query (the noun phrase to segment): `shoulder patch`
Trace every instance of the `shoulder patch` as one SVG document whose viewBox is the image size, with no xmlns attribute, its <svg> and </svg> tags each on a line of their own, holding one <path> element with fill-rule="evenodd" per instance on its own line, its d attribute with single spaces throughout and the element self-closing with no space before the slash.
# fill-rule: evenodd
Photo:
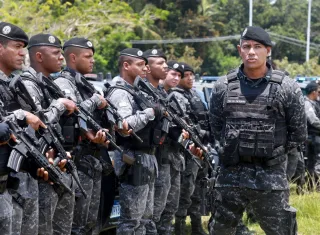
<svg viewBox="0 0 320 235">
<path fill-rule="evenodd" d="M 69 89 L 65 89 L 62 91 L 66 94 L 64 95 L 71 94 L 71 91 Z"/>
<path fill-rule="evenodd" d="M 119 107 L 126 107 L 130 105 L 127 103 L 127 102 L 123 101 L 119 103 Z"/>
<path fill-rule="evenodd" d="M 301 95 L 299 99 L 299 103 L 302 105 L 304 105 L 304 97 Z"/>
</svg>

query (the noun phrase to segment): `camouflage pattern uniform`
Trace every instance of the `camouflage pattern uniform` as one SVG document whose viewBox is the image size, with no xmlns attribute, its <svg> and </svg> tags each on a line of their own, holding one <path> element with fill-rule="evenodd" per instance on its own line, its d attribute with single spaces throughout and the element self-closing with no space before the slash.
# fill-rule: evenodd
<svg viewBox="0 0 320 235">
<path fill-rule="evenodd" d="M 185 218 L 189 214 L 192 221 L 192 225 L 193 229 L 199 231 L 200 234 L 202 231 L 200 206 L 201 202 L 200 189 L 200 180 L 208 175 L 208 168 L 204 162 L 197 159 L 196 160 L 203 167 L 199 170 L 199 166 L 193 161 L 187 158 L 186 163 L 186 170 L 182 173 L 180 198 L 179 202 L 179 206 L 178 210 L 176 214 L 176 230 L 178 230 L 179 222 L 184 228 Z M 191 113 L 191 99 L 195 99 L 193 100 L 204 107 L 206 106 L 202 103 L 198 93 L 193 90 L 188 90 L 177 88 L 172 90 L 174 94 L 180 102 L 182 109 L 187 113 Z M 198 122 L 191 118 L 194 123 L 198 124 Z M 205 120 L 198 120 L 201 121 L 203 122 Z M 205 130 L 208 131 L 208 128 Z M 175 233 L 178 234 L 178 231 Z"/>
<path fill-rule="evenodd" d="M 39 221 L 39 234 L 47 235 L 56 234 L 67 231 L 69 231 L 64 229 L 55 228 L 54 224 L 60 220 L 60 214 L 64 214 L 69 216 L 70 213 L 73 209 L 73 199 L 74 195 L 71 195 L 67 192 L 58 195 L 53 186 L 50 185 L 46 182 L 41 180 L 38 182 L 39 192 L 39 211 L 38 215 Z M 61 116 L 65 111 L 65 107 L 62 103 L 57 100 L 53 100 L 49 105 L 47 100 L 50 97 L 45 97 L 43 91 L 38 84 L 37 73 L 32 67 L 28 67 L 30 68 L 24 70 L 21 76 L 24 83 L 30 95 L 33 99 L 39 110 L 45 110 L 44 115 L 50 123 L 54 123 L 58 122 Z M 70 188 L 74 187 L 70 174 L 64 173 L 69 180 L 69 184 Z M 68 224 L 68 220 L 66 218 L 62 218 L 65 224 L 61 226 L 63 227 Z"/>
<path fill-rule="evenodd" d="M 286 173 L 287 157 L 287 150 L 300 144 L 306 139 L 306 120 L 304 110 L 304 100 L 300 89 L 294 81 L 279 71 L 274 71 L 268 66 L 268 72 L 265 77 L 255 81 L 248 79 L 242 72 L 243 67 L 228 74 L 228 79 L 224 77 L 220 79 L 214 84 L 210 107 L 211 126 L 216 140 L 220 142 L 219 154 L 221 162 L 221 168 L 217 179 L 215 192 L 216 196 L 214 214 L 214 218 L 210 226 L 210 234 L 234 234 L 237 226 L 247 205 L 250 204 L 258 222 L 266 234 L 296 234 L 296 228 L 295 209 L 288 205 L 288 191 L 289 187 Z M 260 159 L 254 158 L 246 152 L 251 150 L 245 142 L 251 139 L 239 134 L 247 126 L 239 126 L 228 123 L 232 121 L 236 122 L 241 119 L 251 124 L 250 130 L 254 132 L 257 127 L 253 121 L 248 120 L 246 115 L 254 115 L 258 118 L 262 112 L 268 112 L 269 108 L 265 111 L 267 104 L 276 110 L 260 122 L 266 122 L 275 118 L 276 125 L 275 134 L 271 133 L 271 137 L 266 137 L 270 141 L 274 141 L 275 145 L 263 147 L 268 141 L 263 141 L 256 150 L 260 155 L 268 153 L 268 157 Z M 240 114 L 240 110 L 244 110 L 248 107 L 248 111 L 243 118 L 225 118 Z M 249 100 L 255 97 L 254 103 L 245 102 L 245 98 Z M 265 148 L 265 152 L 259 152 L 260 148 Z M 263 99 L 269 94 L 270 99 Z M 267 124 L 261 124 L 265 129 Z M 264 135 L 269 134 L 264 130 Z M 261 102 L 256 106 L 256 102 Z M 271 153 L 266 151 L 271 149 Z"/>
<path fill-rule="evenodd" d="M 320 137 L 319 133 L 320 129 L 320 124 L 318 102 L 311 100 L 306 96 L 305 99 L 305 110 L 307 119 L 308 127 L 308 140 L 306 146 L 306 150 L 308 162 L 306 167 L 308 171 L 311 178 L 309 183 L 311 187 L 317 187 L 317 190 L 320 190 L 320 187 L 317 182 L 315 186 L 311 184 L 320 180 Z"/>
<path fill-rule="evenodd" d="M 117 234 L 121 235 L 138 234 L 157 234 L 156 227 L 152 219 L 154 202 L 154 183 L 158 173 L 158 167 L 156 158 L 155 158 L 152 145 L 145 149 L 131 145 L 132 141 L 131 137 L 127 137 L 121 144 L 128 155 L 136 159 L 135 163 L 130 166 L 123 162 L 121 154 L 115 150 L 114 165 L 116 175 L 120 177 L 119 200 L 121 208 L 119 223 L 117 227 Z M 127 121 L 132 128 L 143 140 L 145 144 L 150 143 L 150 136 L 147 140 L 139 135 L 140 131 L 145 132 L 149 131 L 155 117 L 152 108 L 141 110 L 134 100 L 132 95 L 127 91 L 120 89 L 114 89 L 108 93 L 109 100 L 118 108 L 119 114 Z M 116 84 L 130 89 L 134 89 L 120 77 Z M 142 170 L 142 179 L 136 183 L 132 182 L 135 173 Z"/>
<path fill-rule="evenodd" d="M 77 166 L 80 182 L 87 193 L 88 197 L 84 198 L 80 191 L 76 190 L 76 197 L 74 209 L 74 213 L 72 227 L 72 234 L 86 234 L 87 231 L 92 229 L 95 225 L 97 220 L 100 201 L 102 167 L 100 162 L 96 157 L 92 156 L 95 152 L 99 152 L 95 144 L 89 144 L 87 141 L 79 143 L 81 148 L 79 155 L 77 154 L 75 161 Z M 82 106 L 91 113 L 97 109 L 101 104 L 100 98 L 94 93 L 91 98 L 84 100 L 76 85 L 75 78 L 77 72 L 69 68 L 62 71 L 60 76 L 54 81 L 61 89 L 66 94 L 64 95 Z M 90 214 L 89 211 L 93 211 Z"/>
<path fill-rule="evenodd" d="M 8 188 L 9 190 L 5 189 L 0 196 L 2 200 L 1 212 L 2 216 L 0 221 L 2 230 L 1 229 L 1 234 L 19 234 L 23 231 L 26 231 L 26 234 L 34 234 L 38 232 L 38 205 L 37 201 L 38 193 L 37 181 L 27 173 L 20 172 L 18 173 L 10 173 L 10 179 L 20 179 L 19 186 L 17 189 Z M 6 117 L 7 119 L 16 120 L 23 120 L 25 117 L 24 111 L 17 108 L 22 107 L 15 100 L 12 93 L 9 90 L 8 86 L 10 79 L 0 70 L 0 97 L 1 101 L 4 105 L 3 109 L 13 113 Z M 29 217 L 23 216 L 23 208 L 14 200 L 12 195 L 14 195 L 16 199 L 20 198 L 28 212 Z M 6 145 L 0 147 L 1 151 L 1 155 L 8 157 L 10 154 L 10 148 Z M 8 177 L 8 172 L 5 174 L 0 176 L 2 182 L 6 182 Z M 30 223 L 30 227 L 22 226 L 23 221 Z M 14 110 L 6 110 L 12 108 Z"/>
<path fill-rule="evenodd" d="M 157 148 L 156 156 L 158 161 L 159 168 L 159 172 L 158 176 L 155 181 L 154 206 L 153 216 L 153 220 L 156 225 L 158 234 L 171 234 L 171 227 L 173 219 L 175 214 L 178 209 L 180 193 L 180 184 L 181 176 L 180 172 L 184 170 L 185 166 L 184 158 L 181 152 L 180 147 L 173 139 L 175 139 L 174 135 L 180 134 L 181 130 L 177 130 L 172 122 L 171 124 L 172 128 L 170 128 L 171 135 L 168 136 L 163 144 Z M 162 85 L 159 85 L 159 90 L 162 95 L 166 98 L 167 94 Z"/>
</svg>

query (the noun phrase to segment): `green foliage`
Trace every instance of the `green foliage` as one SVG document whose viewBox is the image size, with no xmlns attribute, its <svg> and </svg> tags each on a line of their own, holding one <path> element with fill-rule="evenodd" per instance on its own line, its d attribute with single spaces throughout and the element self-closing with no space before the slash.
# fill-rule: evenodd
<svg viewBox="0 0 320 235">
<path fill-rule="evenodd" d="M 0 20 L 7 21 L 19 25 L 30 35 L 42 32 L 49 32 L 55 34 L 64 41 L 75 36 L 87 37 L 94 42 L 96 50 L 96 71 L 110 72 L 117 73 L 117 59 L 119 51 L 126 47 L 139 47 L 143 50 L 155 47 L 163 49 L 167 53 L 169 58 L 174 58 L 180 61 L 185 60 L 195 66 L 200 74 L 221 75 L 241 63 L 236 48 L 238 40 L 230 40 L 215 42 L 189 43 L 185 44 L 132 45 L 129 40 L 146 39 L 204 38 L 210 37 L 237 35 L 248 25 L 249 17 L 249 1 L 237 0 L 200 0 L 196 1 L 174 0 L 74 0 L 2 0 L 0 5 Z M 317 45 L 311 44 L 310 58 L 314 58 L 309 63 L 305 65 L 306 50 L 305 46 L 306 34 L 308 1 L 294 0 L 278 0 L 274 5 L 270 5 L 268 0 L 253 0 L 253 24 L 263 27 L 272 33 L 271 38 L 275 45 L 272 51 L 272 56 L 282 68 L 286 68 L 293 76 L 297 74 L 319 75 L 318 67 L 320 48 L 320 23 L 319 19 L 320 1 L 312 1 L 311 36 L 311 42 L 319 44 Z M 294 41 L 283 38 L 283 36 L 292 38 L 299 41 Z"/>
<path fill-rule="evenodd" d="M 294 62 L 289 63 L 287 57 L 285 57 L 280 61 L 281 60 L 276 60 L 274 61 L 277 67 L 282 70 L 285 70 L 291 74 L 289 75 L 293 78 L 297 76 L 297 75 L 308 76 L 320 75 L 320 66 L 318 63 L 318 58 L 316 57 L 310 59 L 308 63 L 299 64 Z"/>
</svg>

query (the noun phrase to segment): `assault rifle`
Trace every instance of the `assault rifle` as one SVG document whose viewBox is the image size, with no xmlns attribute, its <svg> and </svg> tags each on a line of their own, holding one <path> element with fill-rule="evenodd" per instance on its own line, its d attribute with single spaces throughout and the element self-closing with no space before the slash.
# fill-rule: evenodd
<svg viewBox="0 0 320 235">
<path fill-rule="evenodd" d="M 19 172 L 23 162 L 27 159 L 34 163 L 39 168 L 44 168 L 44 170 L 48 172 L 49 181 L 53 182 L 54 184 L 62 187 L 63 189 L 72 194 L 72 190 L 68 187 L 67 182 L 65 177 L 60 170 L 56 169 L 52 164 L 50 164 L 47 158 L 43 153 L 38 150 L 38 148 L 41 148 L 41 141 L 33 142 L 38 138 L 36 138 L 34 130 L 33 131 L 29 125 L 27 128 L 22 128 L 13 121 L 9 120 L 5 120 L 3 116 L 4 112 L 1 107 L 0 119 L 8 124 L 12 132 L 16 136 L 16 141 L 10 140 L 8 144 L 12 149 L 8 160 L 7 167 L 11 169 L 16 172 Z"/>
<path fill-rule="evenodd" d="M 118 111 L 117 107 L 112 104 L 112 103 L 109 99 L 105 97 L 106 100 L 108 104 L 108 106 L 106 110 L 108 117 L 108 119 L 114 126 L 117 122 L 117 128 L 120 130 L 124 129 L 122 124 L 124 119 L 121 116 L 118 112 Z M 134 138 L 141 143 L 144 141 L 133 131 L 132 131 L 130 135 Z M 132 129 L 132 128 L 128 123 L 129 129 L 133 130 Z"/>
<path fill-rule="evenodd" d="M 200 148 L 203 152 L 202 156 L 204 160 L 208 165 L 211 171 L 213 169 L 210 160 L 209 154 L 207 150 L 194 130 L 184 121 L 179 117 L 179 111 L 177 110 L 177 106 L 174 107 L 172 103 L 173 101 L 177 105 L 179 102 L 175 96 L 171 94 L 166 98 L 162 97 L 156 89 L 149 83 L 145 81 L 139 76 L 134 80 L 134 89 L 138 92 L 142 91 L 146 93 L 150 96 L 154 98 L 158 102 L 159 102 L 163 109 L 168 115 L 175 124 L 189 133 L 189 137 L 196 146 Z M 146 107 L 152 107 L 149 100 L 142 95 L 138 95 L 139 103 L 144 105 Z"/>
<path fill-rule="evenodd" d="M 65 166 L 67 172 L 71 174 L 77 185 L 85 198 L 87 198 L 87 195 L 80 182 L 79 175 L 78 177 L 77 169 L 74 163 L 68 156 L 61 143 L 64 139 L 61 133 L 61 126 L 57 123 L 54 124 L 47 122 L 46 118 L 42 110 L 39 109 L 30 95 L 28 91 L 22 81 L 21 78 L 16 76 L 11 80 L 9 87 L 13 92 L 17 92 L 16 88 L 20 90 L 19 94 L 24 100 L 26 102 L 32 107 L 32 112 L 42 120 L 46 124 L 47 128 L 41 128 L 38 132 L 40 136 L 44 139 L 48 146 L 53 147 L 56 151 L 56 157 L 54 160 L 53 166 L 57 166 L 57 165 L 61 160 L 66 159 L 67 162 Z"/>
<path fill-rule="evenodd" d="M 120 130 L 124 129 L 123 128 L 123 119 L 119 114 L 116 107 L 110 102 L 110 100 L 105 97 L 106 100 L 108 104 L 107 105 L 106 112 L 108 119 L 109 122 L 113 125 L 117 125 L 117 128 Z M 95 94 L 99 94 L 99 92 L 95 89 L 93 85 L 86 80 L 81 74 L 77 73 L 75 77 L 75 79 L 77 86 L 81 88 L 81 90 L 86 90 L 90 92 L 88 93 Z M 141 143 L 144 141 L 136 134 L 136 133 L 132 131 L 130 135 L 132 136 Z M 129 129 L 133 129 L 130 127 L 129 125 Z"/>
</svg>

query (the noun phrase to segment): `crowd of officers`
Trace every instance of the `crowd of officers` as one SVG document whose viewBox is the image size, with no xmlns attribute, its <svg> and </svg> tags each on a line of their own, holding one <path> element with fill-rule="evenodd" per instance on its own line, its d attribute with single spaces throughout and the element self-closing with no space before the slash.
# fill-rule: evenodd
<svg viewBox="0 0 320 235">
<path fill-rule="evenodd" d="M 0 22 L 0 97 L 3 111 L 0 126 L 0 196 L 1 200 L 0 211 L 1 235 L 98 234 L 97 218 L 100 200 L 102 167 L 101 152 L 111 148 L 106 129 L 116 137 L 116 143 L 122 150 L 116 149 L 113 159 L 114 171 L 119 180 L 119 200 L 121 208 L 117 234 L 172 234 L 173 219 L 175 234 L 186 235 L 186 217 L 190 214 L 192 234 L 206 234 L 202 227 L 200 205 L 200 181 L 208 176 L 212 167 L 203 159 L 205 150 L 188 141 L 190 133 L 172 121 L 166 126 L 169 114 L 155 97 L 144 91 L 138 93 L 151 102 L 149 106 L 142 105 L 137 94 L 136 80 L 140 78 L 151 86 L 155 94 L 164 99 L 174 96 L 178 100 L 181 119 L 198 130 L 198 135 L 204 145 L 211 145 L 219 153 L 219 169 L 212 198 L 214 202 L 209 228 L 210 234 L 246 234 L 237 231 L 244 211 L 249 205 L 265 234 L 296 234 L 295 209 L 289 205 L 289 187 L 287 173 L 288 153 L 305 142 L 307 132 L 304 99 L 298 85 L 283 72 L 273 69 L 266 61 L 272 46 L 269 35 L 260 27 L 248 27 L 242 32 L 238 51 L 243 63 L 214 84 L 208 110 L 193 87 L 194 69 L 187 64 L 168 60 L 160 49 L 151 49 L 144 52 L 136 48 L 128 48 L 121 51 L 118 62 L 119 74 L 105 90 L 103 97 L 88 84 L 83 85 L 84 74 L 91 73 L 94 65 L 94 45 L 86 38 L 73 38 L 62 44 L 56 36 L 49 34 L 36 34 L 29 39 L 23 30 L 13 24 Z M 18 141 L 19 137 L 14 135 L 7 124 L 8 119 L 24 128 L 41 129 L 50 124 L 58 124 L 65 141 L 64 146 L 76 164 L 80 182 L 88 197 L 84 196 L 65 166 L 68 159 L 61 160 L 57 165 L 66 179 L 72 193 L 57 189 L 44 169 L 40 168 L 33 173 L 26 160 L 19 172 L 8 171 L 7 164 L 12 148 L 12 141 Z M 30 59 L 30 67 L 22 70 L 19 76 L 36 106 L 28 106 L 28 100 L 21 99 L 10 84 L 15 71 L 22 69 L 25 53 L 27 47 Z M 96 131 L 80 128 L 81 124 L 74 121 L 80 107 L 93 116 L 103 129 Z M 105 109 L 112 104 L 123 119 L 122 127 L 109 121 Z M 57 159 L 57 151 L 49 147 L 45 153 L 50 163 Z M 44 115 L 40 118 L 36 114 L 40 109 Z M 58 72 L 57 78 L 53 79 L 50 75 Z M 61 71 L 64 58 L 67 66 Z M 56 93 L 64 94 L 56 99 Z M 139 135 L 140 141 L 133 135 Z"/>
</svg>

